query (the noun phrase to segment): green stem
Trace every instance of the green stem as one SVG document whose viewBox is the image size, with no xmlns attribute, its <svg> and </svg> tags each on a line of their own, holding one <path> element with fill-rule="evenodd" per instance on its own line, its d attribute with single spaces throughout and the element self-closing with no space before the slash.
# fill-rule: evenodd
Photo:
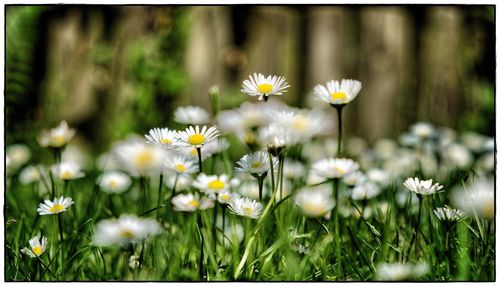
<svg viewBox="0 0 500 286">
<path fill-rule="evenodd" d="M 420 224 L 422 207 L 422 201 L 423 199 L 421 195 L 417 195 L 419 200 L 419 207 L 417 221 L 416 227 L 411 240 L 410 243 L 408 250 L 407 249 L 406 259 L 408 259 L 410 252 L 414 242 L 415 242 L 415 255 L 417 254 L 418 236 Z"/>
<path fill-rule="evenodd" d="M 157 203 L 157 220 L 161 220 L 161 209 L 160 211 L 161 197 L 162 188 L 163 178 L 163 173 L 160 173 L 159 184 L 158 192 Z"/>
<path fill-rule="evenodd" d="M 336 202 L 335 208 L 334 208 L 333 212 L 334 224 L 334 232 L 336 252 L 337 268 L 337 280 L 339 279 L 343 279 L 342 266 L 341 241 L 341 237 L 339 223 L 339 204 L 340 206 L 339 197 L 339 193 L 338 186 L 339 180 L 337 179 L 333 179 L 332 182 L 332 189 Z"/>
<path fill-rule="evenodd" d="M 213 246 L 214 250 L 213 254 L 214 254 L 215 261 L 217 261 L 217 228 L 216 223 L 218 208 L 219 204 L 217 200 L 216 199 L 213 211 L 213 223 L 212 228 Z"/>
<path fill-rule="evenodd" d="M 264 177 L 263 175 L 256 178 L 258 179 L 259 193 L 259 201 L 262 202 L 263 196 L 263 187 Z"/>
<path fill-rule="evenodd" d="M 64 240 L 63 233 L 63 228 L 62 224 L 61 213 L 58 213 L 57 215 L 57 219 L 58 223 L 59 233 L 60 241 L 62 242 Z"/>
<path fill-rule="evenodd" d="M 279 158 L 279 181 L 280 187 L 280 202 L 283 198 L 283 181 L 284 173 L 283 175 L 284 165 L 285 157 L 284 155 L 280 155 Z"/>
<path fill-rule="evenodd" d="M 273 159 L 272 161 L 273 157 L 269 152 L 268 156 L 269 155 L 270 166 L 271 180 L 271 188 L 274 192 L 275 187 L 274 174 L 274 168 Z"/>
<path fill-rule="evenodd" d="M 201 151 L 201 147 L 198 147 L 196 148 L 198 159 L 199 173 L 202 173 L 203 172 L 202 161 Z"/>
<path fill-rule="evenodd" d="M 146 197 L 145 182 L 145 178 L 144 176 L 140 176 L 139 181 L 140 181 L 141 197 L 141 213 L 144 213 L 146 208 Z"/>
<path fill-rule="evenodd" d="M 200 239 L 200 247 L 199 266 L 198 264 L 199 272 L 199 279 L 202 280 L 203 280 L 204 274 L 204 237 L 202 233 L 202 226 L 203 228 L 201 214 L 202 213 L 198 212 L 197 217 L 197 226 L 198 232 Z"/>
<path fill-rule="evenodd" d="M 337 111 L 338 121 L 338 135 L 337 154 L 337 158 L 340 158 L 341 156 L 342 137 L 342 112 L 344 105 L 336 105 L 335 107 Z"/>
</svg>

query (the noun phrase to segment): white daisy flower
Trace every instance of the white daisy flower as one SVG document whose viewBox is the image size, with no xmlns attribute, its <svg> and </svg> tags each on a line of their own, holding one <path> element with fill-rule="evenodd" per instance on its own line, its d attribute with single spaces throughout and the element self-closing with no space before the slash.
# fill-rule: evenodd
<svg viewBox="0 0 500 286">
<path fill-rule="evenodd" d="M 262 151 L 258 151 L 253 153 L 244 155 L 237 163 L 240 166 L 235 168 L 237 172 L 247 173 L 257 178 L 267 175 L 267 173 L 270 169 L 270 165 L 269 158 L 267 153 Z M 277 169 L 278 160 L 273 157 L 273 167 Z"/>
<path fill-rule="evenodd" d="M 235 199 L 239 197 L 239 195 L 235 193 L 230 192 L 229 190 L 227 190 L 217 193 L 217 201 L 222 204 L 229 204 Z"/>
<path fill-rule="evenodd" d="M 450 208 L 447 206 L 443 207 L 434 209 L 434 212 L 438 219 L 442 221 L 448 221 L 452 222 L 457 221 L 463 217 L 465 216 L 464 212 L 458 209 L 454 209 Z"/>
<path fill-rule="evenodd" d="M 391 177 L 389 173 L 381 169 L 375 168 L 374 168 L 367 171 L 367 176 L 369 180 L 383 187 L 385 187 L 389 185 Z"/>
<path fill-rule="evenodd" d="M 316 188 L 306 188 L 299 191 L 295 196 L 295 203 L 306 216 L 311 217 L 321 217 L 328 216 L 331 211 L 335 205 L 335 201 L 330 194 L 330 190 L 322 187 L 318 187 Z"/>
<path fill-rule="evenodd" d="M 443 156 L 452 169 L 456 169 L 457 167 L 461 169 L 465 169 L 471 166 L 474 160 L 472 153 L 464 145 L 457 143 L 452 143 L 447 146 L 443 151 Z"/>
<path fill-rule="evenodd" d="M 340 179 L 349 174 L 359 169 L 359 164 L 351 159 L 340 158 L 327 158 L 315 162 L 312 166 L 312 172 L 318 176 L 324 179 Z"/>
<path fill-rule="evenodd" d="M 343 105 L 348 103 L 355 99 L 362 87 L 362 85 L 360 81 L 349 79 L 342 79 L 341 82 L 334 80 L 329 81 L 326 83 L 326 87 L 320 84 L 316 85 L 313 90 L 315 97 L 327 103 L 334 105 Z"/>
<path fill-rule="evenodd" d="M 147 142 L 153 144 L 157 144 L 161 146 L 167 146 L 171 147 L 177 134 L 177 131 L 173 130 L 169 130 L 168 128 L 154 128 L 150 130 L 149 129 L 149 134 L 146 134 L 145 137 Z"/>
<path fill-rule="evenodd" d="M 243 102 L 240 107 L 235 109 L 222 111 L 217 115 L 217 125 L 221 131 L 226 132 L 238 133 L 244 130 L 250 130 L 255 129 L 263 125 L 267 122 L 267 118 L 263 111 L 261 102 L 256 104 L 248 102 Z"/>
<path fill-rule="evenodd" d="M 22 144 L 14 144 L 9 146 L 8 146 L 5 151 L 6 155 L 8 156 L 10 160 L 9 165 L 12 169 L 16 169 L 28 162 L 31 156 L 31 152 L 30 150 L 26 145 Z"/>
<path fill-rule="evenodd" d="M 463 191 L 455 194 L 453 198 L 456 205 L 461 209 L 472 215 L 475 213 L 479 216 L 485 218 L 490 219 L 494 219 L 495 213 L 495 206 L 494 181 L 491 179 L 487 179 L 483 177 L 479 177 L 469 184 L 469 186 Z"/>
<path fill-rule="evenodd" d="M 130 177 L 124 173 L 115 171 L 111 171 L 103 174 L 97 180 L 102 191 L 109 193 L 121 193 L 127 190 L 130 186 L 132 182 Z"/>
<path fill-rule="evenodd" d="M 423 263 L 421 264 L 399 263 L 382 263 L 377 266 L 377 280 L 398 281 L 404 280 L 412 278 L 418 278 L 426 274 L 429 270 L 429 266 Z"/>
<path fill-rule="evenodd" d="M 204 197 L 200 199 L 197 194 L 193 195 L 191 192 L 187 194 L 180 194 L 172 198 L 172 203 L 175 211 L 192 212 L 199 210 L 204 210 L 210 208 L 214 206 L 214 201 L 208 197 Z"/>
<path fill-rule="evenodd" d="M 237 198 L 232 201 L 229 206 L 229 208 L 233 214 L 237 214 L 236 215 L 248 217 L 254 219 L 258 219 L 263 209 L 263 205 L 261 203 L 251 199 L 242 197 L 241 198 Z"/>
<path fill-rule="evenodd" d="M 183 124 L 197 125 L 204 124 L 208 123 L 210 119 L 209 113 L 205 109 L 201 107 L 195 106 L 183 106 L 177 108 L 174 113 L 174 121 Z"/>
<path fill-rule="evenodd" d="M 33 258 L 41 256 L 46 250 L 47 245 L 48 241 L 47 237 L 43 236 L 41 238 L 41 243 L 38 236 L 35 236 L 29 240 L 29 242 L 30 248 L 25 247 L 20 251 L 23 253 Z"/>
<path fill-rule="evenodd" d="M 207 126 L 203 126 L 200 131 L 200 127 L 197 125 L 194 127 L 190 126 L 184 131 L 179 131 L 177 140 L 174 144 L 181 146 L 192 147 L 199 148 L 212 141 L 219 136 L 219 132 L 216 126 L 213 126 L 207 129 Z"/>
<path fill-rule="evenodd" d="M 187 175 L 176 176 L 176 174 L 168 172 L 166 172 L 164 178 L 165 185 L 170 189 L 173 189 L 175 183 L 176 191 L 180 191 L 188 189 L 192 185 L 193 181 L 191 177 Z M 177 176 L 177 180 L 176 182 L 176 178 Z"/>
<path fill-rule="evenodd" d="M 192 159 L 187 157 L 183 155 L 176 155 L 172 157 L 165 161 L 164 166 L 167 171 L 170 171 L 178 174 L 185 175 L 196 173 L 198 170 L 197 162 Z"/>
<path fill-rule="evenodd" d="M 24 185 L 30 184 L 36 182 L 41 179 L 42 174 L 41 176 L 40 170 L 38 166 L 37 166 L 30 165 L 24 168 L 23 168 L 19 174 L 19 181 Z"/>
<path fill-rule="evenodd" d="M 272 76 L 270 75 L 266 77 L 260 73 L 258 74 L 254 73 L 249 80 L 244 80 L 242 86 L 241 92 L 245 93 L 251 96 L 259 96 L 258 100 L 263 100 L 267 101 L 268 95 L 281 95 L 286 92 L 289 86 L 284 77 L 279 76 Z"/>
<path fill-rule="evenodd" d="M 56 127 L 49 130 L 43 130 L 38 138 L 38 141 L 41 147 L 45 147 L 58 148 L 62 147 L 68 143 L 75 135 L 75 130 L 70 128 L 69 127 L 66 121 L 61 121 L 61 123 Z"/>
<path fill-rule="evenodd" d="M 287 137 L 287 141 L 290 145 L 308 142 L 312 138 L 318 135 L 326 134 L 330 126 L 328 123 L 332 120 L 326 117 L 329 117 L 320 110 L 314 110 L 310 111 L 306 110 L 301 110 L 297 111 L 293 110 L 285 110 L 281 111 L 275 112 L 271 124 L 276 124 L 278 130 L 283 130 Z"/>
<path fill-rule="evenodd" d="M 54 175 L 55 177 L 65 181 L 72 180 L 84 177 L 86 175 L 80 170 L 80 166 L 78 163 L 71 161 L 63 161 L 58 164 L 54 165 L 51 167 L 51 171 Z"/>
<path fill-rule="evenodd" d="M 216 193 L 228 190 L 231 186 L 231 182 L 228 176 L 224 174 L 220 175 L 208 175 L 201 173 L 196 179 L 193 183 L 193 187 L 194 187 L 208 194 L 212 193 Z"/>
<path fill-rule="evenodd" d="M 145 218 L 140 218 L 135 215 L 127 214 L 123 214 L 117 219 L 115 218 L 102 220 L 97 223 L 93 240 L 96 245 L 102 246 L 119 245 L 124 246 L 131 243 L 137 243 L 151 236 L 159 234 L 161 230 L 161 227 L 159 223 L 153 219 Z"/>
<path fill-rule="evenodd" d="M 355 186 L 363 183 L 368 180 L 367 176 L 363 173 L 361 171 L 357 170 L 357 171 L 352 172 L 344 176 L 343 181 L 346 185 L 351 186 Z"/>
<path fill-rule="evenodd" d="M 40 215 L 50 215 L 64 212 L 68 208 L 74 203 L 70 197 L 66 198 L 62 196 L 54 199 L 54 201 L 46 200 L 45 199 L 44 203 L 40 203 L 38 208 L 37 211 Z"/>
<path fill-rule="evenodd" d="M 157 145 L 147 144 L 142 140 L 130 139 L 120 143 L 113 148 L 114 157 L 120 165 L 120 167 L 134 177 L 143 176 L 160 171 L 163 161 L 165 158 L 165 151 Z"/>
<path fill-rule="evenodd" d="M 424 140 L 431 137 L 434 134 L 435 130 L 433 125 L 427 122 L 418 122 L 410 126 L 410 131 L 413 135 L 417 136 L 420 140 Z"/>
<path fill-rule="evenodd" d="M 377 185 L 369 181 L 367 181 L 357 185 L 353 188 L 351 192 L 351 196 L 353 200 L 367 200 L 373 198 L 377 196 L 381 193 L 381 188 Z"/>
<path fill-rule="evenodd" d="M 414 178 L 407 178 L 404 183 L 405 187 L 412 192 L 416 193 L 418 195 L 431 195 L 440 192 L 444 191 L 443 186 L 437 183 L 433 184 L 432 183 L 432 179 L 426 180 L 420 180 L 420 179 L 416 177 Z"/>
</svg>

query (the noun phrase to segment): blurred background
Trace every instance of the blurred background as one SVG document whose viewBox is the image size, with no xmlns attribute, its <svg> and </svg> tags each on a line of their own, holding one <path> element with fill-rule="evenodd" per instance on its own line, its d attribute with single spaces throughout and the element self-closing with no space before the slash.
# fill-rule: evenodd
<svg viewBox="0 0 500 286">
<path fill-rule="evenodd" d="M 130 132 L 145 134 L 150 128 L 166 126 L 172 122 L 173 112 L 180 105 L 198 105 L 210 110 L 207 90 L 213 85 L 218 85 L 221 91 L 220 105 L 223 109 L 239 106 L 244 100 L 257 101 L 240 92 L 242 81 L 255 72 L 285 76 L 290 84 L 289 92 L 281 98 L 292 106 L 310 107 L 318 105 L 311 96 L 313 86 L 331 79 L 353 78 L 362 81 L 363 88 L 359 96 L 346 110 L 346 135 L 363 137 L 371 142 L 381 138 L 394 138 L 415 121 L 428 121 L 437 126 L 448 126 L 460 131 L 469 130 L 492 136 L 494 132 L 495 30 L 495 7 L 470 5 L 449 6 L 421 5 L 385 6 L 350 5 L 346 6 L 264 6 L 237 5 L 227 6 L 102 6 L 51 5 L 47 6 L 6 6 L 6 79 L 5 100 L 6 144 L 24 143 L 36 150 L 36 137 L 42 129 L 55 126 L 63 119 L 77 129 L 78 140 L 97 153 L 108 149 L 113 140 L 121 139 Z"/>
</svg>

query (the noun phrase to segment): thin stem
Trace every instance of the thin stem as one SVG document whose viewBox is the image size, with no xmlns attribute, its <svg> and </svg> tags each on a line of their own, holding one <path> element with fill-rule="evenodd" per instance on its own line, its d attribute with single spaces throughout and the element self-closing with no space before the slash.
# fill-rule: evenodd
<svg viewBox="0 0 500 286">
<path fill-rule="evenodd" d="M 279 158 L 279 177 L 280 183 L 279 181 L 280 187 L 280 202 L 283 198 L 283 181 L 284 173 L 283 175 L 284 165 L 285 157 L 284 155 L 280 155 Z"/>
<path fill-rule="evenodd" d="M 420 224 L 422 207 L 422 203 L 423 197 L 422 199 L 421 195 L 417 195 L 419 200 L 419 207 L 417 221 L 416 227 L 411 240 L 410 243 L 409 247 L 407 251 L 406 258 L 407 259 L 409 255 L 414 242 L 415 242 L 415 245 L 417 245 L 418 243 L 418 235 Z M 416 256 L 417 248 L 417 247 L 415 246 L 415 254 Z"/>
<path fill-rule="evenodd" d="M 141 212 L 143 213 L 145 212 L 146 198 L 145 181 L 145 177 L 143 176 L 141 176 L 139 180 L 140 180 L 141 198 Z"/>
<path fill-rule="evenodd" d="M 214 254 L 215 261 L 217 261 L 217 238 L 217 228 L 216 223 L 218 208 L 219 204 L 217 200 L 216 199 L 213 211 L 213 223 L 212 228 L 213 246 L 214 250 L 213 254 Z"/>
<path fill-rule="evenodd" d="M 263 192 L 263 188 L 264 176 L 259 176 L 258 178 L 259 194 L 259 201 L 262 202 Z"/>
<path fill-rule="evenodd" d="M 197 147 L 196 149 L 198 157 L 199 173 L 202 173 L 203 172 L 202 161 L 201 151 L 201 147 Z"/>
<path fill-rule="evenodd" d="M 199 272 L 199 279 L 202 280 L 203 280 L 204 274 L 204 237 L 202 233 L 202 221 L 201 214 L 202 213 L 198 212 L 197 217 L 197 226 L 198 232 L 200 239 L 200 247 L 199 266 L 198 264 Z"/>
<path fill-rule="evenodd" d="M 342 136 L 342 112 L 344 105 L 335 106 L 335 107 L 337 111 L 338 119 L 338 136 L 337 153 L 337 158 L 341 157 Z"/>
<path fill-rule="evenodd" d="M 161 213 L 160 209 L 161 199 L 162 186 L 163 180 L 163 173 L 160 173 L 159 184 L 158 192 L 157 203 L 157 220 L 161 220 Z"/>
<path fill-rule="evenodd" d="M 222 205 L 222 236 L 223 244 L 224 246 L 225 238 L 225 215 L 226 205 Z"/>
<path fill-rule="evenodd" d="M 271 189 L 273 192 L 275 188 L 274 173 L 274 168 L 273 159 L 272 161 L 273 157 L 269 152 L 268 156 L 269 155 L 270 166 L 271 180 Z"/>
<path fill-rule="evenodd" d="M 338 278 L 343 279 L 342 268 L 341 245 L 339 221 L 339 196 L 338 183 L 338 179 L 333 179 L 332 182 L 332 189 L 336 202 L 333 215 L 334 219 L 334 232 L 336 252 L 337 268 L 337 280 L 340 279 Z"/>
<path fill-rule="evenodd" d="M 59 233 L 60 241 L 62 242 L 64 240 L 63 233 L 63 228 L 62 224 L 61 213 L 58 213 L 57 216 L 58 225 L 59 229 Z"/>
</svg>

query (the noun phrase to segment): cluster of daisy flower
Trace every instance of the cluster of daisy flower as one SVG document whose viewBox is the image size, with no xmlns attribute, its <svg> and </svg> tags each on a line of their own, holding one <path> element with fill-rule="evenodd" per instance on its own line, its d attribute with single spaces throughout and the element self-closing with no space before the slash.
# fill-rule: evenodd
<svg viewBox="0 0 500 286">
<path fill-rule="evenodd" d="M 301 109 L 292 107 L 271 96 L 282 96 L 290 86 L 284 77 L 253 74 L 243 82 L 241 92 L 258 98 L 259 102 L 244 102 L 239 107 L 220 111 L 215 116 L 200 106 L 179 107 L 174 111 L 173 120 L 184 127 L 178 130 L 162 127 L 152 128 L 142 136 L 134 135 L 114 143 L 108 152 L 98 157 L 96 164 L 101 173 L 92 180 L 105 197 L 128 195 L 142 207 L 141 213 L 134 214 L 129 211 L 116 217 L 103 218 L 95 224 L 92 240 L 95 245 L 105 247 L 115 245 L 129 249 L 162 232 L 172 221 L 166 216 L 176 216 L 175 212 L 198 213 L 210 209 L 214 210 L 213 227 L 222 229 L 223 235 L 212 238 L 217 242 L 222 236 L 222 243 L 227 244 L 225 237 L 236 237 L 237 242 L 243 240 L 241 225 L 233 224 L 234 233 L 227 233 L 226 221 L 220 222 L 218 214 L 219 206 L 235 215 L 260 221 L 265 218 L 272 205 L 290 198 L 293 207 L 306 217 L 322 222 L 332 220 L 337 231 L 340 224 L 338 216 L 368 219 L 375 216 L 383 216 L 389 211 L 388 190 L 393 189 L 399 208 L 420 202 L 427 197 L 446 194 L 445 202 L 457 208 L 442 204 L 432 210 L 433 215 L 439 220 L 451 225 L 473 214 L 489 220 L 494 219 L 494 192 L 492 175 L 494 159 L 494 140 L 474 133 L 466 133 L 457 140 L 456 132 L 448 128 L 435 128 L 432 124 L 420 122 L 413 125 L 395 141 L 384 139 L 377 141 L 370 150 L 363 139 L 354 137 L 342 142 L 342 110 L 359 94 L 362 85 L 358 80 L 345 79 L 316 85 L 312 91 L 316 99 L 334 108 L 337 115 L 337 132 L 330 123 L 335 121 L 334 113 L 325 109 Z M 71 189 L 72 182 L 87 177 L 86 160 L 71 154 L 68 144 L 76 132 L 63 120 L 58 127 L 42 132 L 38 139 L 40 146 L 49 148 L 55 155 L 56 161 L 52 166 L 28 165 L 31 153 L 27 147 L 19 144 L 9 146 L 6 151 L 7 175 L 18 174 L 20 182 L 25 185 L 37 184 L 36 200 L 42 200 L 37 210 L 40 216 L 57 215 L 61 243 L 64 241 L 63 213 L 75 204 Z M 393 264 L 380 264 L 377 268 L 377 280 L 399 280 L 421 277 L 428 272 L 427 265 Z M 20 250 L 31 257 L 40 257 L 48 247 L 47 237 L 34 236 L 29 242 L 29 247 Z M 230 136 L 235 138 L 248 149 L 232 167 L 228 154 Z M 456 172 L 474 170 L 479 176 L 458 189 L 450 179 Z M 152 192 L 145 193 L 147 179 L 158 180 L 159 187 L 156 208 L 149 210 L 147 199 Z M 142 264 L 134 253 L 130 257 L 129 266 L 134 269 Z M 156 212 L 157 219 L 147 217 L 150 212 Z M 306 246 L 300 244 L 301 253 L 305 253 Z M 224 172 L 219 172 L 221 165 L 217 162 L 223 162 Z M 162 208 L 173 210 L 164 215 Z M 337 233 L 336 246 L 342 241 Z M 329 138 L 335 133 L 337 141 Z M 343 142 L 347 151 L 342 154 Z M 161 192 L 166 186 L 167 194 Z"/>
</svg>

